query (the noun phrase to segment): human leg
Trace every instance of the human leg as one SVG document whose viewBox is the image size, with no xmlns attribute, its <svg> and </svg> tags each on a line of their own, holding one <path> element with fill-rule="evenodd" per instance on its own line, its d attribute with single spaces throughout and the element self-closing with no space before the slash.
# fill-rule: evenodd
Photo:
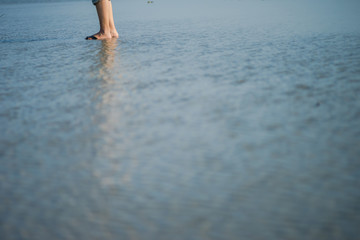
<svg viewBox="0 0 360 240">
<path fill-rule="evenodd" d="M 117 30 L 116 30 L 114 21 L 113 17 L 113 13 L 112 4 L 110 0 L 109 2 L 109 25 L 111 34 L 113 38 L 118 38 L 119 35 L 118 34 Z"/>
<path fill-rule="evenodd" d="M 110 10 L 112 10 L 110 1 L 106 0 L 101 0 L 93 2 L 95 4 L 99 20 L 100 30 L 99 32 L 93 35 L 86 38 L 88 40 L 98 39 L 99 40 L 105 39 L 112 38 L 111 30 L 110 25 Z"/>
</svg>

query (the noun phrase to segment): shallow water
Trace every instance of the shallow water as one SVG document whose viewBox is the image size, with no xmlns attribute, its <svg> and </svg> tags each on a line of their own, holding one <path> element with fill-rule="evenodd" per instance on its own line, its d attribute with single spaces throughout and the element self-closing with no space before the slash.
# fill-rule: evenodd
<svg viewBox="0 0 360 240">
<path fill-rule="evenodd" d="M 224 5 L 214 2 L 165 2 L 114 2 L 115 18 L 121 36 L 119 40 L 99 41 L 83 41 L 84 37 L 97 31 L 96 13 L 90 3 L 84 2 L 21 4 L 0 5 L 1 26 L 0 45 L 2 56 L 0 60 L 0 239 L 202 239 L 357 239 L 359 234 L 360 211 L 359 207 L 360 139 L 360 29 L 356 26 L 355 2 L 347 1 L 345 5 L 334 1 L 327 5 L 290 4 L 283 1 L 227 1 Z"/>
</svg>

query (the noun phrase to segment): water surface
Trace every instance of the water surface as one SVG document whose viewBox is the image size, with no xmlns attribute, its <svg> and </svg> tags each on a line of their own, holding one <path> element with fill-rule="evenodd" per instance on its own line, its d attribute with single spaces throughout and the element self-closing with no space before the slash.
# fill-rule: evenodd
<svg viewBox="0 0 360 240">
<path fill-rule="evenodd" d="M 23 4 L 0 4 L 1 25 L 0 30 L 0 153 L 0 239 L 210 239 L 357 239 L 359 234 L 360 211 L 359 207 L 360 133 L 360 31 L 356 11 L 357 3 L 353 1 L 331 1 L 326 4 L 305 2 L 289 4 L 284 1 L 272 1 L 176 2 L 114 2 L 115 18 L 120 35 L 120 40 L 98 41 L 83 41 L 84 37 L 98 30 L 95 10 L 89 1 Z"/>
</svg>

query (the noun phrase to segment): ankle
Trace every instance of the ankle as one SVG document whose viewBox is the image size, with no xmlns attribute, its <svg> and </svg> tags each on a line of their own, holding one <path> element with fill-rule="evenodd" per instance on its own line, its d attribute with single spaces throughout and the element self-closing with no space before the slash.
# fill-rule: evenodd
<svg viewBox="0 0 360 240">
<path fill-rule="evenodd" d="M 108 27 L 100 27 L 100 29 L 99 33 L 104 34 L 109 34 L 111 32 L 111 28 L 107 26 Z"/>
</svg>

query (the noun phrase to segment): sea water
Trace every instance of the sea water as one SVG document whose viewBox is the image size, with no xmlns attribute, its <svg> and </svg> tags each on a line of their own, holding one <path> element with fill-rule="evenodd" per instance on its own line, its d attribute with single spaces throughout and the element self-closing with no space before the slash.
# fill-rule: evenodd
<svg viewBox="0 0 360 240">
<path fill-rule="evenodd" d="M 155 1 L 149 5 L 146 1 L 113 1 L 115 20 L 120 36 L 119 40 L 87 41 L 83 38 L 98 31 L 97 14 L 90 1 L 20 2 L 1 1 L 0 14 L 0 239 L 118 239 L 163 240 L 314 239 L 358 239 L 360 216 L 360 96 L 360 33 L 357 1 L 232 1 Z"/>
</svg>

